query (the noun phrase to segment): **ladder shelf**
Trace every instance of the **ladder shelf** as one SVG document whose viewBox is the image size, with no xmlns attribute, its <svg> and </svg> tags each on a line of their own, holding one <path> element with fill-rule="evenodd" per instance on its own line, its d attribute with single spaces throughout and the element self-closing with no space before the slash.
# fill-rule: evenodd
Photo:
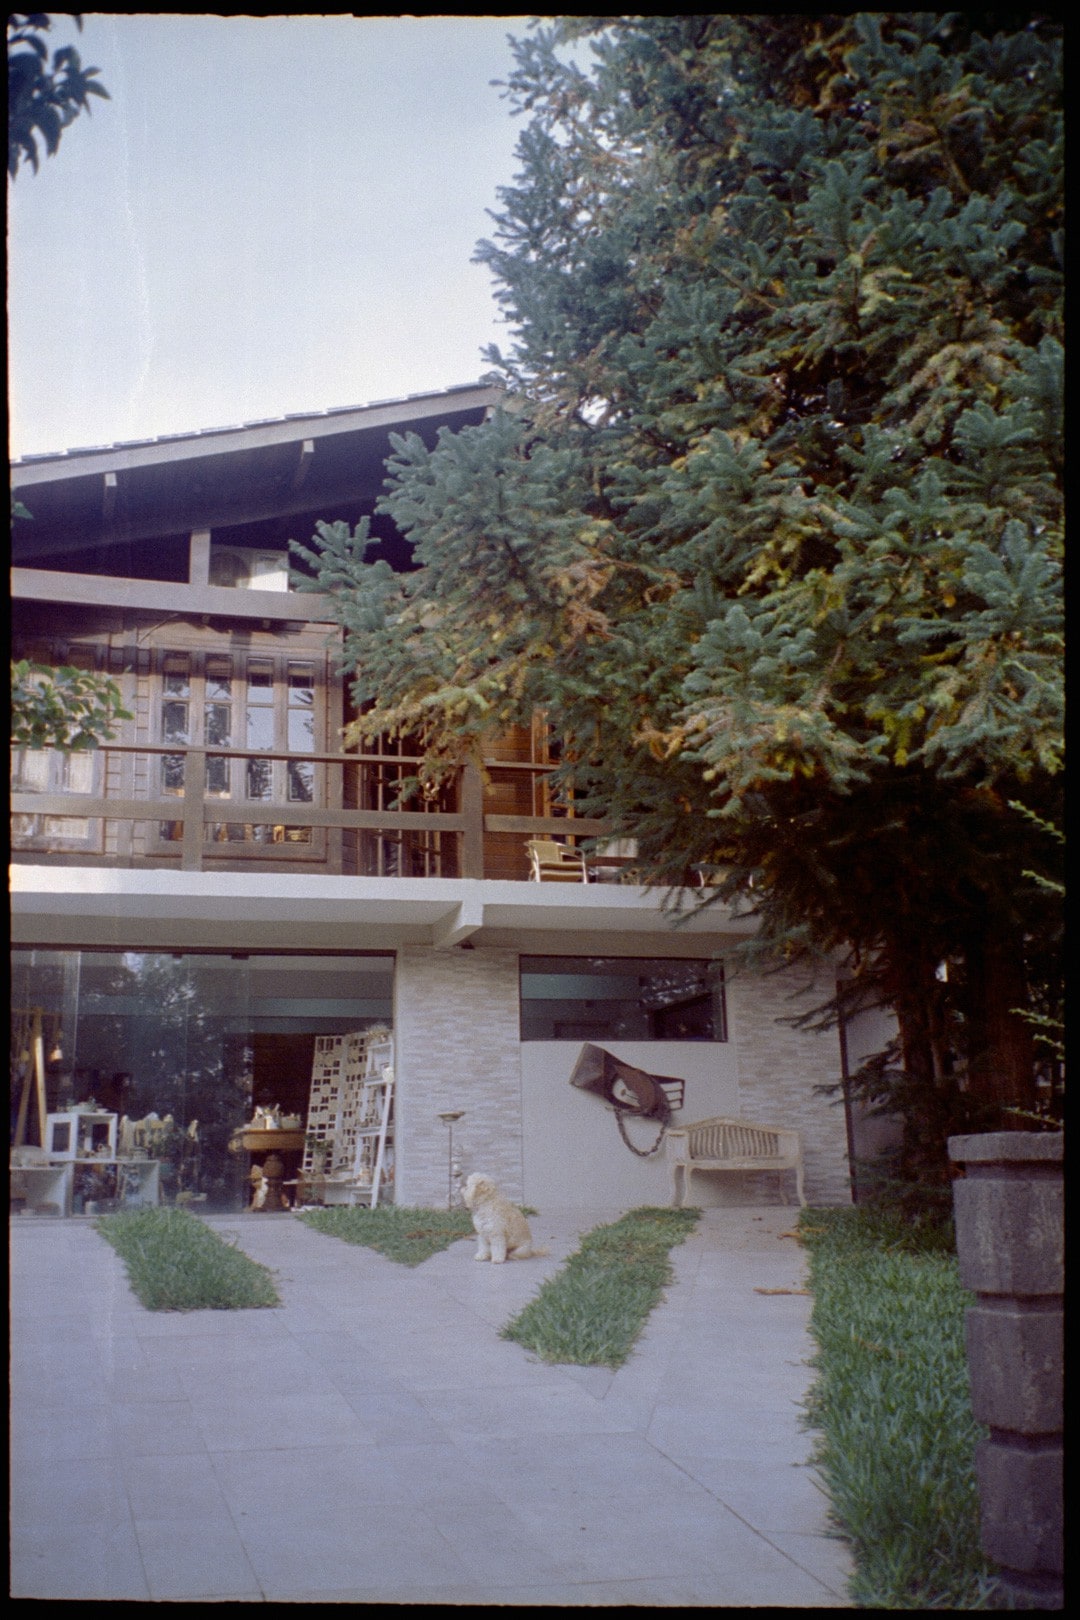
<svg viewBox="0 0 1080 1620">
<path fill-rule="evenodd" d="M 393 1038 L 384 1027 L 342 1035 L 316 1037 L 302 1177 L 311 1195 L 326 1203 L 368 1203 L 375 1209 L 384 1188 L 393 1176 Z"/>
</svg>

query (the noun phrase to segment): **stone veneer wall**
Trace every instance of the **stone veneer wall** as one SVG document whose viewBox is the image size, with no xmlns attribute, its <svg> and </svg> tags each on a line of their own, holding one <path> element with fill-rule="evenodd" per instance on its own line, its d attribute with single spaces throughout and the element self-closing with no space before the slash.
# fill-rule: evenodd
<svg viewBox="0 0 1080 1620">
<path fill-rule="evenodd" d="M 814 1086 L 841 1079 L 840 1043 L 836 1030 L 817 1032 L 794 1028 L 787 1021 L 826 1001 L 833 988 L 822 980 L 808 989 L 806 971 L 753 973 L 732 968 L 726 979 L 729 1037 L 736 1045 L 740 1116 L 751 1120 L 797 1129 L 801 1132 L 805 1167 L 805 1194 L 809 1204 L 847 1205 L 851 1200 L 845 1116 L 842 1101 L 815 1095 Z"/>
<path fill-rule="evenodd" d="M 484 1168 L 510 1199 L 522 1199 L 521 1078 L 519 1031 L 518 953 L 512 950 L 409 947 L 398 951 L 395 981 L 395 1057 L 397 1072 L 397 1203 L 445 1208 L 448 1189 L 448 1130 L 437 1114 L 448 1109 L 464 1109 L 464 1118 L 454 1125 L 454 1153 L 469 1168 Z"/>
</svg>

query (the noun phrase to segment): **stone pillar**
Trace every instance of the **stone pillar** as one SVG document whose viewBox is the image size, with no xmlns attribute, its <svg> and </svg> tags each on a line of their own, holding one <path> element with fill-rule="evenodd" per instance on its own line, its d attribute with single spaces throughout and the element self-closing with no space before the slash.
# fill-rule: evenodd
<svg viewBox="0 0 1080 1620">
<path fill-rule="evenodd" d="M 960 1279 L 978 1300 L 967 1313 L 966 1338 L 974 1417 L 991 1430 L 976 1452 L 984 1554 L 1000 1566 L 1007 1591 L 1019 1607 L 1062 1608 L 1063 1545 L 1063 1135 L 1003 1132 L 949 1139 L 949 1155 L 961 1172 L 953 1187 Z"/>
</svg>

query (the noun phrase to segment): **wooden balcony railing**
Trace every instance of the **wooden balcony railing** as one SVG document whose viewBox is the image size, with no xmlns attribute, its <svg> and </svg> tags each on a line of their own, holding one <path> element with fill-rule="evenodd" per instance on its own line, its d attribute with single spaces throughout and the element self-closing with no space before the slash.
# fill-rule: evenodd
<svg viewBox="0 0 1080 1620">
<path fill-rule="evenodd" d="M 379 753 L 294 753 L 194 746 L 106 743 L 97 751 L 105 762 L 113 756 L 140 756 L 149 762 L 162 757 L 184 758 L 183 787 L 178 793 L 149 796 L 32 791 L 12 791 L 9 808 L 13 817 L 72 818 L 87 822 L 169 824 L 172 833 L 167 843 L 156 832 L 143 839 L 144 848 L 118 853 L 103 836 L 96 851 L 50 844 L 46 834 L 12 837 L 15 860 L 128 867 L 179 865 L 185 871 L 221 870 L 224 859 L 242 868 L 253 854 L 239 841 L 212 842 L 206 828 L 240 824 L 246 829 L 265 827 L 295 835 L 293 829 L 374 835 L 397 840 L 423 834 L 443 852 L 426 861 L 422 872 L 393 874 L 481 878 L 494 874 L 485 871 L 485 839 L 487 834 L 516 834 L 523 839 L 555 835 L 583 839 L 603 836 L 610 830 L 605 820 L 564 814 L 543 816 L 485 813 L 483 775 L 475 765 L 463 768 L 456 788 L 457 809 L 404 810 L 345 808 L 347 773 L 367 766 L 396 773 L 422 763 L 418 757 Z M 206 793 L 208 759 L 291 761 L 323 768 L 324 779 L 316 803 L 225 798 Z M 312 863 L 308 844 L 255 844 L 264 869 L 269 858 L 275 870 L 298 870 Z M 551 767 L 495 759 L 485 763 L 502 773 L 525 771 L 536 777 L 550 774 Z M 324 869 L 363 871 L 343 858 L 339 838 L 337 854 L 330 848 L 319 858 Z"/>
</svg>

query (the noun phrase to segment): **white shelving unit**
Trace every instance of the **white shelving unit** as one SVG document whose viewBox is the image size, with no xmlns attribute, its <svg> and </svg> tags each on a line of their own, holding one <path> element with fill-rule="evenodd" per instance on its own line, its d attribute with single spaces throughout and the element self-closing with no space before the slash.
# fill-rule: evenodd
<svg viewBox="0 0 1080 1620">
<path fill-rule="evenodd" d="M 363 1085 L 354 1159 L 354 1175 L 361 1195 L 369 1194 L 371 1208 L 377 1208 L 381 1188 L 388 1169 L 388 1152 L 392 1154 L 392 1127 L 394 1078 L 392 1037 L 381 1039 L 368 1044 L 365 1076 Z"/>
<path fill-rule="evenodd" d="M 55 1209 L 61 1217 L 70 1217 L 75 1210 L 76 1180 L 81 1170 L 90 1170 L 104 1183 L 100 1196 L 110 1200 L 117 1199 L 122 1207 L 153 1206 L 160 1202 L 160 1162 L 152 1159 L 119 1159 L 93 1156 L 80 1159 L 68 1158 L 13 1164 L 9 1173 L 12 1192 L 24 1200 L 27 1210 Z"/>
<path fill-rule="evenodd" d="M 393 1040 L 387 1031 L 381 1029 L 316 1038 L 302 1175 L 310 1194 L 327 1204 L 377 1203 L 392 1166 Z"/>
<path fill-rule="evenodd" d="M 63 1161 L 94 1158 L 104 1147 L 108 1152 L 101 1153 L 101 1157 L 111 1162 L 117 1157 L 117 1114 L 103 1110 L 74 1109 L 47 1114 L 46 1149 L 49 1159 Z"/>
</svg>

